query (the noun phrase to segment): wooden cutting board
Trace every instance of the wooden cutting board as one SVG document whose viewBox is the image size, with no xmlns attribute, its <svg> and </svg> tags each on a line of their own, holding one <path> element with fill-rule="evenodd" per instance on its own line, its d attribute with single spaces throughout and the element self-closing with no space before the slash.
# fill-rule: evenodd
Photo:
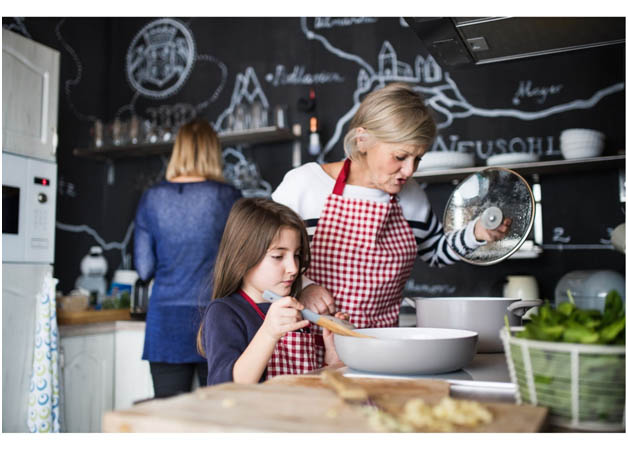
<svg viewBox="0 0 628 450">
<path fill-rule="evenodd" d="M 108 432 L 347 432 L 374 432 L 360 408 L 342 402 L 333 391 L 323 386 L 319 376 L 283 376 L 274 378 L 264 384 L 248 385 L 229 383 L 199 389 L 195 392 L 167 399 L 158 399 L 139 404 L 129 409 L 105 413 L 103 421 L 103 431 Z M 420 397 L 429 402 L 435 402 L 449 393 L 448 383 L 440 380 L 393 380 L 360 378 L 352 380 L 363 386 L 377 403 L 391 413 L 400 409 L 404 402 L 413 397 Z M 494 415 L 494 420 L 491 424 L 464 431 L 489 432 L 531 432 L 540 430 L 547 415 L 547 409 L 528 405 L 519 405 L 500 403 L 484 403 Z"/>
</svg>

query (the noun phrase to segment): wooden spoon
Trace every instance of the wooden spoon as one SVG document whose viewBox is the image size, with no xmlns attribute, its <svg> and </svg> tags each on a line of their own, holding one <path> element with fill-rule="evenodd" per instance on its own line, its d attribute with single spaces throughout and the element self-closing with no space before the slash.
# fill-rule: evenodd
<svg viewBox="0 0 628 450">
<path fill-rule="evenodd" d="M 329 330 L 337 334 L 348 336 L 363 338 L 373 338 L 373 337 L 353 330 L 355 327 L 351 323 L 330 315 L 321 315 L 306 308 L 304 308 L 301 312 L 304 319 Z M 263 298 L 271 302 L 283 298 L 268 289 L 263 292 Z"/>
</svg>

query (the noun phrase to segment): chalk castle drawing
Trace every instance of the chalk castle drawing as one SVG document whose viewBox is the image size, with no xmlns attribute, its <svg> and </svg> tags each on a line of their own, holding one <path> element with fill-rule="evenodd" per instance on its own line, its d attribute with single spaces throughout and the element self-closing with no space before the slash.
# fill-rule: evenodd
<svg viewBox="0 0 628 450">
<path fill-rule="evenodd" d="M 153 21 L 144 26 L 136 35 L 129 46 L 126 57 L 126 72 L 129 82 L 134 89 L 146 97 L 160 99 L 168 97 L 175 93 L 183 86 L 193 67 L 196 55 L 194 39 L 190 30 L 182 23 L 173 19 L 166 18 Z"/>
</svg>

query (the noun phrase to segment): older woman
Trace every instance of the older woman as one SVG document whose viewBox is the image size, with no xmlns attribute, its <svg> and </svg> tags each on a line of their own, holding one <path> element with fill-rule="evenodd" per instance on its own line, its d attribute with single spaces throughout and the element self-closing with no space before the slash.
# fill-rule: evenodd
<svg viewBox="0 0 628 450">
<path fill-rule="evenodd" d="M 352 322 L 358 327 L 388 327 L 397 325 L 404 286 L 411 273 L 417 255 L 431 266 L 449 265 L 485 242 L 503 238 L 512 220 L 507 218 L 496 230 L 486 230 L 476 219 L 463 229 L 446 235 L 431 208 L 426 194 L 412 177 L 421 159 L 435 138 L 436 125 L 420 95 L 407 84 L 395 83 L 370 93 L 363 101 L 352 120 L 344 140 L 346 160 L 322 165 L 310 163 L 288 172 L 272 196 L 274 200 L 292 208 L 303 218 L 311 237 L 311 265 L 306 275 L 313 282 L 304 289 L 300 299 L 309 308 L 320 313 L 332 314 L 339 310 L 349 313 Z"/>
<path fill-rule="evenodd" d="M 197 119 L 182 126 L 177 135 L 166 173 L 166 179 L 146 191 L 141 198 L 136 215 L 134 242 L 134 261 L 139 277 L 145 281 L 154 278 L 147 316 L 143 358 L 149 361 L 156 397 L 166 397 L 191 390 L 195 371 L 201 386 L 207 383 L 207 362 L 196 350 L 196 334 L 200 321 L 200 307 L 208 301 L 211 286 L 205 286 L 214 263 L 227 219 L 232 206 L 242 194 L 224 181 L 222 174 L 222 154 L 218 136 L 206 120 Z"/>
</svg>

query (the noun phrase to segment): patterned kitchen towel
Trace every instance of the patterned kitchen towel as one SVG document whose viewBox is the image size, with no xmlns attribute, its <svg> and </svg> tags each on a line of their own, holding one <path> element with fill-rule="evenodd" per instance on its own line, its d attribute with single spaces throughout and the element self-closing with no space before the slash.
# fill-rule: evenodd
<svg viewBox="0 0 628 450">
<path fill-rule="evenodd" d="M 58 280 L 53 278 L 51 274 L 47 274 L 44 278 L 41 291 L 37 296 L 35 343 L 33 361 L 33 368 L 30 385 L 27 426 L 31 432 L 60 432 L 59 405 L 59 394 L 58 331 L 56 313 L 56 307 L 55 288 Z"/>
</svg>

